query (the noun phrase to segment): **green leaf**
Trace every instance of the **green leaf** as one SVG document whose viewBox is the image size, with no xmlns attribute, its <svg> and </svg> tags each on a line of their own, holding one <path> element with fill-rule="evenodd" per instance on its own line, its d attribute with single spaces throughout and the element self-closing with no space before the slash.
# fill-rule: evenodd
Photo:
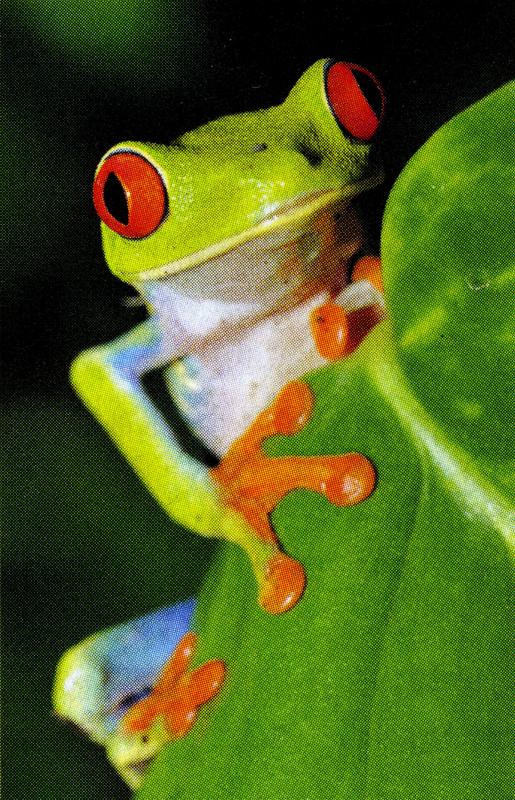
<svg viewBox="0 0 515 800">
<path fill-rule="evenodd" d="M 270 453 L 312 454 L 361 451 L 374 460 L 379 484 L 368 501 L 349 509 L 336 509 L 320 496 L 301 490 L 287 496 L 272 518 L 286 550 L 304 562 L 309 580 L 305 596 L 293 610 L 278 618 L 268 616 L 256 605 L 254 584 L 247 560 L 235 547 L 222 547 L 201 593 L 197 622 L 200 639 L 198 662 L 222 657 L 228 664 L 228 678 L 219 698 L 205 708 L 189 736 L 169 746 L 153 766 L 139 800 L 507 800 L 511 795 L 509 767 L 509 603 L 512 574 L 510 531 L 514 513 L 508 499 L 509 459 L 515 450 L 510 434 L 509 347 L 512 336 L 508 323 L 511 253 L 515 235 L 509 173 L 515 159 L 512 137 L 514 86 L 507 85 L 448 122 L 410 161 L 392 191 L 384 217 L 383 256 L 391 321 L 378 327 L 351 359 L 307 377 L 317 397 L 314 417 L 296 437 L 278 437 L 267 444 Z"/>
</svg>

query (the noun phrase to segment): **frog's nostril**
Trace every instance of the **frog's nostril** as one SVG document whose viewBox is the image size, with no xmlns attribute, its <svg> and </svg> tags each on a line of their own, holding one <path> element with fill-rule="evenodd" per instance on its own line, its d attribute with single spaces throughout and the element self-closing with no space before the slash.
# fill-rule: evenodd
<svg viewBox="0 0 515 800">
<path fill-rule="evenodd" d="M 167 213 L 167 195 L 163 180 L 157 168 L 138 152 L 120 150 L 109 155 L 101 164 L 95 177 L 93 188 L 93 199 L 96 211 L 101 219 L 111 230 L 129 239 L 139 239 L 148 236 L 158 228 Z"/>
<path fill-rule="evenodd" d="M 328 102 L 336 120 L 344 132 L 357 139 L 367 142 L 374 137 L 384 116 L 385 98 L 381 84 L 371 71 L 357 65 L 344 62 L 328 62 L 325 73 L 326 94 Z"/>
</svg>

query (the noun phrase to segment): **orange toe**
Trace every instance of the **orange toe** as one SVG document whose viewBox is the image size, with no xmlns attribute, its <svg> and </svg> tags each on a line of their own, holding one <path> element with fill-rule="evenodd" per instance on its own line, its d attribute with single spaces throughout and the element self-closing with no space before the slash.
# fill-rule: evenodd
<svg viewBox="0 0 515 800">
<path fill-rule="evenodd" d="M 374 489 L 376 481 L 376 472 L 371 462 L 364 456 L 358 453 L 351 453 L 344 456 L 334 458 L 334 475 L 326 481 L 325 494 L 330 502 L 338 506 L 349 506 L 354 505 L 366 499 Z"/>
<path fill-rule="evenodd" d="M 206 703 L 212 699 L 220 690 L 224 681 L 226 673 L 226 667 L 224 662 L 220 660 L 211 660 L 197 669 L 191 674 L 189 683 L 186 692 L 189 703 L 197 707 Z"/>
<path fill-rule="evenodd" d="M 286 435 L 292 435 L 299 431 L 305 426 L 311 415 L 314 403 L 313 395 L 309 386 L 305 383 L 301 381 L 294 381 L 287 384 L 281 391 L 276 398 L 273 405 L 274 421 L 275 433 Z"/>
<path fill-rule="evenodd" d="M 154 692 L 164 691 L 168 686 L 174 686 L 187 671 L 192 660 L 196 649 L 198 638 L 194 632 L 188 631 L 183 637 L 178 644 L 172 655 L 163 668 L 154 686 Z"/>
<path fill-rule="evenodd" d="M 352 271 L 351 279 L 354 283 L 359 280 L 368 280 L 379 292 L 384 293 L 384 287 L 382 275 L 382 266 L 380 257 L 368 255 L 360 258 L 356 263 Z"/>
<path fill-rule="evenodd" d="M 166 727 L 173 739 L 183 738 L 191 729 L 195 722 L 197 717 L 197 710 L 186 705 L 182 706 L 177 706 L 167 713 L 164 714 L 165 722 Z"/>
<path fill-rule="evenodd" d="M 311 313 L 310 322 L 312 335 L 319 354 L 324 358 L 331 361 L 339 360 L 346 355 L 347 343 L 349 336 L 349 329 L 347 315 L 342 306 L 329 302 L 317 308 Z"/>
<path fill-rule="evenodd" d="M 259 602 L 262 608 L 272 614 L 280 614 L 292 608 L 300 599 L 304 591 L 306 583 L 305 571 L 301 563 L 281 552 L 279 552 L 270 558 L 267 564 L 265 575 L 266 582 L 259 595 Z"/>
</svg>

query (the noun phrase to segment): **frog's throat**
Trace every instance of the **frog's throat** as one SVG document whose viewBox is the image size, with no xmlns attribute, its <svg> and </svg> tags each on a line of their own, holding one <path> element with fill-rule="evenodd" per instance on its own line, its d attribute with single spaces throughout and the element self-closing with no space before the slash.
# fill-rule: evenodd
<svg viewBox="0 0 515 800">
<path fill-rule="evenodd" d="M 136 276 L 138 281 L 154 280 L 159 279 L 189 270 L 214 258 L 219 257 L 245 243 L 261 236 L 275 233 L 300 223 L 325 207 L 342 200 L 351 200 L 363 192 L 374 188 L 383 181 L 383 172 L 378 170 L 356 183 L 336 188 L 307 193 L 295 197 L 278 207 L 255 225 L 241 232 L 182 258 L 138 273 L 126 272 L 121 269 L 116 269 L 116 275 L 123 280 L 133 282 Z"/>
</svg>

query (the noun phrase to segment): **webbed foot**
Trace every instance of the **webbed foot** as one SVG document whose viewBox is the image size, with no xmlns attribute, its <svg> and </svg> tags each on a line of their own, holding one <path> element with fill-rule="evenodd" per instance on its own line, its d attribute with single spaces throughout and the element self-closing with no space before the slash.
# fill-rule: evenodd
<svg viewBox="0 0 515 800">
<path fill-rule="evenodd" d="M 353 453 L 337 456 L 313 456 L 267 457 L 260 448 L 265 439 L 276 434 L 293 435 L 309 421 L 313 406 L 313 396 L 307 384 L 295 380 L 285 386 L 271 405 L 261 413 L 247 430 L 231 447 L 219 465 L 212 470 L 212 475 L 222 488 L 224 501 L 242 515 L 261 539 L 273 547 L 271 554 L 265 563 L 261 580 L 259 599 L 260 605 L 270 613 L 279 614 L 293 607 L 299 600 L 304 592 L 306 580 L 304 568 L 300 562 L 283 553 L 269 520 L 269 515 L 281 499 L 289 492 L 297 488 L 305 488 L 324 494 L 329 501 L 339 506 L 354 505 L 369 496 L 375 486 L 375 471 L 369 460 L 361 454 Z"/>
<path fill-rule="evenodd" d="M 182 738 L 190 730 L 196 719 L 200 707 L 208 702 L 218 694 L 224 681 L 226 669 L 223 660 L 211 660 L 190 673 L 189 668 L 194 656 L 197 644 L 197 635 L 190 631 L 182 638 L 154 684 L 149 694 L 134 704 L 127 712 L 121 722 L 123 729 L 130 734 L 140 733 L 148 729 L 159 716 L 163 717 L 165 726 L 172 739 Z"/>
</svg>

